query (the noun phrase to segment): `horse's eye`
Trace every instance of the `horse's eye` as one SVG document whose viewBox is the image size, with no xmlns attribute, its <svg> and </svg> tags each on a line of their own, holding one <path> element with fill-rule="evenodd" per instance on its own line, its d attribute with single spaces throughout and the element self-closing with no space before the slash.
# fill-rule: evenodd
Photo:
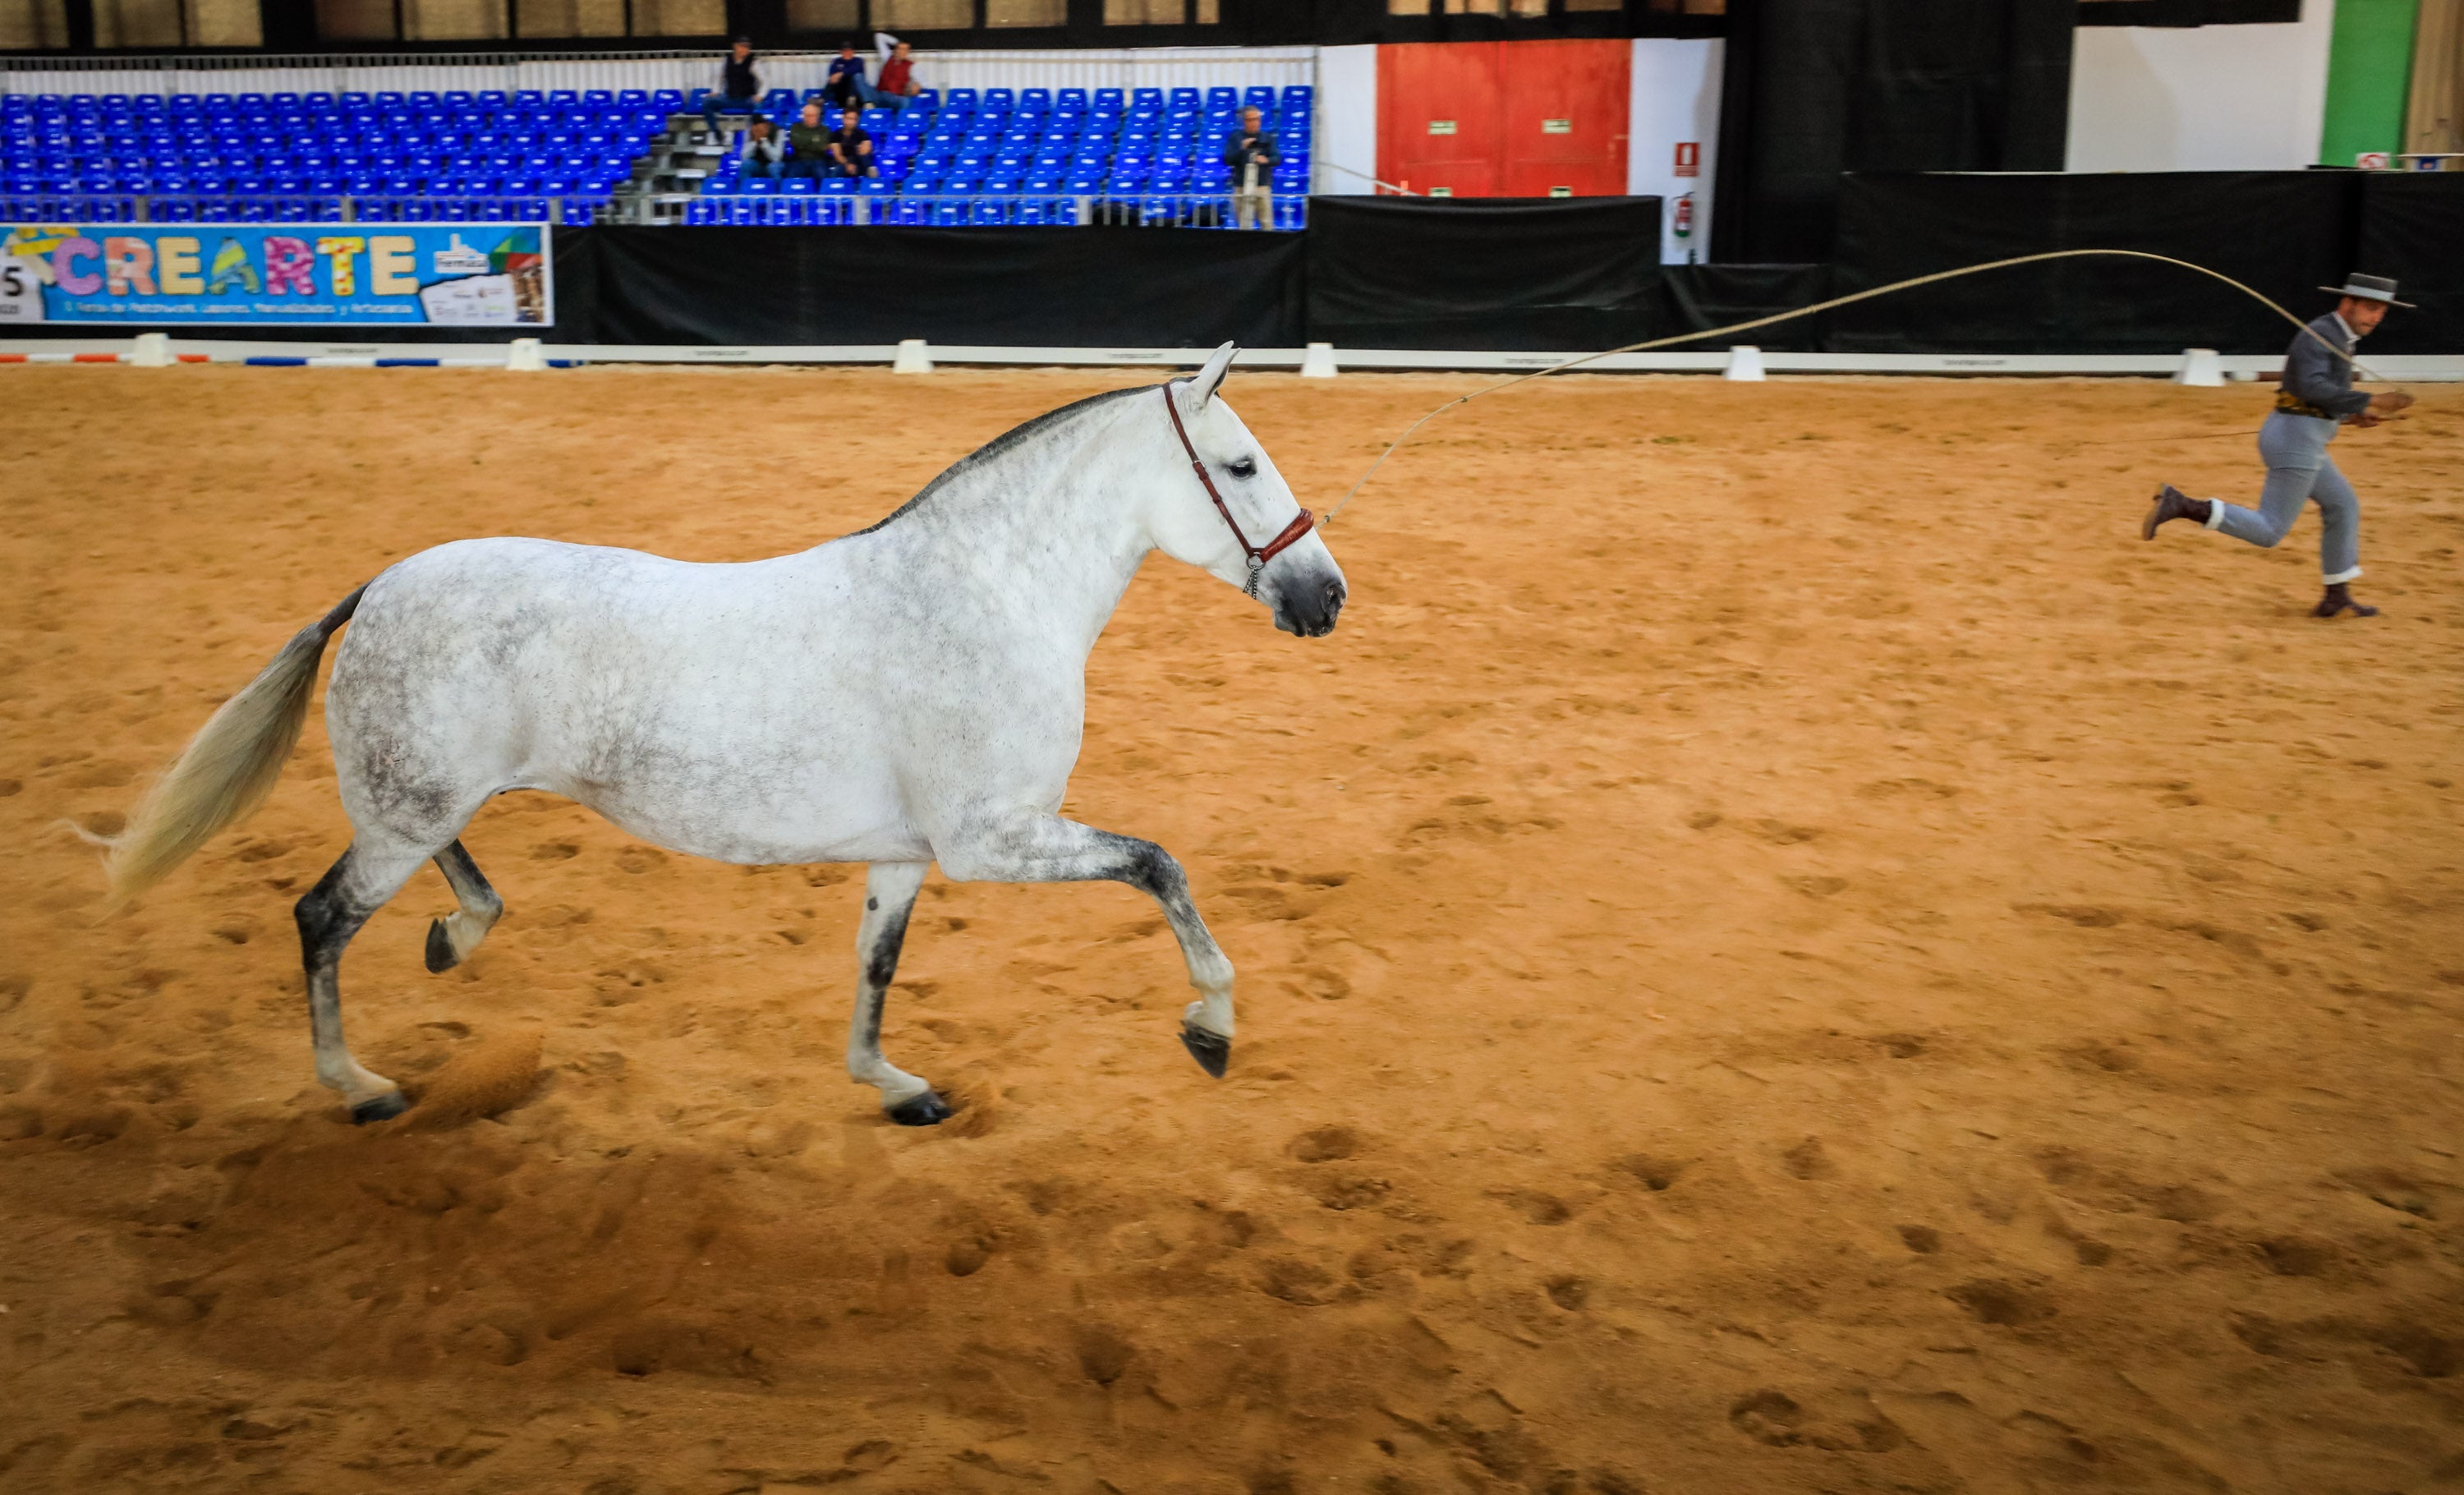
<svg viewBox="0 0 2464 1495">
<path fill-rule="evenodd" d="M 1256 463 L 1252 458 L 1244 457 L 1227 464 L 1226 472 L 1237 478 L 1247 479 L 1253 477 L 1257 471 Z"/>
</svg>

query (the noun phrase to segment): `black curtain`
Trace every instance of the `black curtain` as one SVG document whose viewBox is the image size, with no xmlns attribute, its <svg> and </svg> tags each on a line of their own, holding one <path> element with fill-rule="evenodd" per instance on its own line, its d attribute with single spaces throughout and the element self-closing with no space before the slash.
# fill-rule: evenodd
<svg viewBox="0 0 2464 1495">
<path fill-rule="evenodd" d="M 596 286 L 592 341 L 613 343 L 880 344 L 914 338 L 953 345 L 1203 347 L 1232 339 L 1249 346 L 1291 347 L 1302 342 L 1302 234 L 1102 228 L 874 229 L 600 228 L 589 231 Z"/>
<path fill-rule="evenodd" d="M 1831 296 L 1832 266 L 1820 264 L 1741 264 L 1675 265 L 1663 267 L 1664 310 L 1658 336 L 1729 326 L 1816 303 Z M 1780 351 L 1822 351 L 1827 315 L 1793 319 L 1728 337 L 1678 346 L 1678 351 L 1720 350 L 1736 341 Z"/>
<path fill-rule="evenodd" d="M 1348 196 L 1311 198 L 1307 283 L 1309 338 L 1351 348 L 1595 351 L 1650 338 L 1660 316 L 1661 199 L 1655 197 L 1541 199 L 1443 199 Z"/>
<path fill-rule="evenodd" d="M 2306 320 L 2333 303 L 2317 286 L 2336 283 L 2351 263 L 2363 185 L 2361 172 L 2316 171 L 1978 175 L 1857 175 L 1842 184 L 1837 294 L 1845 294 L 1939 271 L 2051 250 L 2093 248 L 2138 250 L 2185 259 L 2241 280 Z M 2270 310 L 2228 286 L 2178 267 L 2146 261 L 2071 259 L 1991 272 L 1877 298 L 1828 313 L 1827 347 L 1841 352 L 2169 353 L 2195 346 L 2240 353 L 2281 352 L 2297 331 Z"/>
<path fill-rule="evenodd" d="M 2464 352 L 2464 174 L 2371 172 L 2363 175 L 2363 208 L 2359 248 L 2348 269 L 2397 279 L 2399 297 L 2416 306 L 2393 309 L 2363 345 L 2363 353 L 2450 354 Z"/>
<path fill-rule="evenodd" d="M 1737 261 L 1803 262 L 1831 257 L 1840 176 L 1843 171 L 1914 170 L 2058 171 L 2064 165 L 2071 49 L 2079 0 L 1730 0 L 1713 257 Z"/>
</svg>

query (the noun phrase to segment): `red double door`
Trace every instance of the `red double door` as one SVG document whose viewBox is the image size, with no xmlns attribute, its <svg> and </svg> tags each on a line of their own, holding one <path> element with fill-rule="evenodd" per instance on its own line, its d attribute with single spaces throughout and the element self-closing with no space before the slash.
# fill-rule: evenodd
<svg viewBox="0 0 2464 1495">
<path fill-rule="evenodd" d="M 1418 192 L 1461 196 L 1611 195 L 1626 191 L 1631 46 L 1626 40 L 1540 40 L 1532 41 L 1389 45 L 1378 48 L 1378 176 Z"/>
</svg>

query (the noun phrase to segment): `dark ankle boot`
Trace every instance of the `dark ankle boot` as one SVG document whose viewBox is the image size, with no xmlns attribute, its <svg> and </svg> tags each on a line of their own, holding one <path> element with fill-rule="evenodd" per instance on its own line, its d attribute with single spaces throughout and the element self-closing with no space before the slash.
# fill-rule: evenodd
<svg viewBox="0 0 2464 1495">
<path fill-rule="evenodd" d="M 2324 619 L 2334 618 L 2347 611 L 2358 617 L 2371 617 L 2379 615 L 2379 609 L 2360 603 L 2350 597 L 2347 583 L 2339 583 L 2326 585 L 2322 598 L 2314 610 L 2314 616 Z"/>
<path fill-rule="evenodd" d="M 2143 539 L 2152 540 L 2159 526 L 2173 519 L 2189 519 L 2204 525 L 2210 517 L 2210 504 L 2213 501 L 2188 498 L 2168 483 L 2160 489 L 2143 524 Z"/>
</svg>

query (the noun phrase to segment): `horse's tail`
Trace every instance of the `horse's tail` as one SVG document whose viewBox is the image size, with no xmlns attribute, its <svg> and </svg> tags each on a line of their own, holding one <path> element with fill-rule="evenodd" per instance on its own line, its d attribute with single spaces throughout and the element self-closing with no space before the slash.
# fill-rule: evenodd
<svg viewBox="0 0 2464 1495">
<path fill-rule="evenodd" d="M 302 730 L 321 656 L 332 635 L 353 617 L 365 587 L 355 589 L 319 621 L 298 631 L 251 683 L 221 705 L 168 770 L 140 800 L 121 834 L 109 840 L 105 864 L 111 908 L 122 908 L 185 861 L 218 831 L 253 813 L 271 792 Z"/>
</svg>

